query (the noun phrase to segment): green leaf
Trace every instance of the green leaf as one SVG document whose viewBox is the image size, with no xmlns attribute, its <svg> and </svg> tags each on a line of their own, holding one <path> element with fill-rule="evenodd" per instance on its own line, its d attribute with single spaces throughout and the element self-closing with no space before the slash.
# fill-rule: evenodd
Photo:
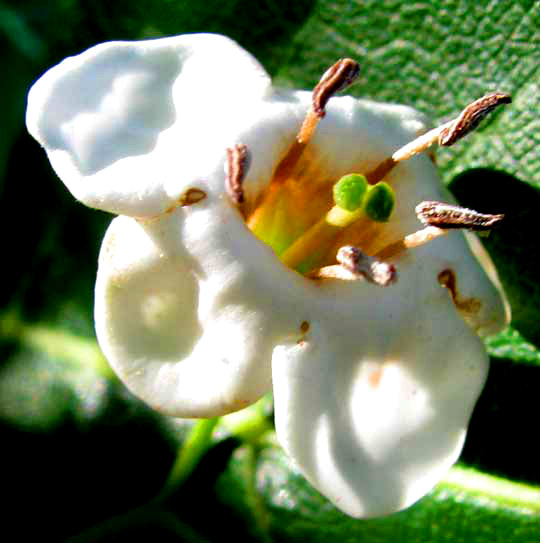
<svg viewBox="0 0 540 543">
<path fill-rule="evenodd" d="M 262 453 L 257 470 L 258 489 L 263 495 L 269 521 L 268 531 L 273 541 L 308 541 L 312 543 L 334 541 L 371 543 L 392 541 L 415 542 L 439 541 L 477 543 L 521 543 L 536 540 L 540 526 L 540 488 L 513 483 L 464 468 L 454 468 L 443 481 L 427 496 L 409 509 L 385 518 L 366 520 L 351 519 L 334 508 L 321 496 L 297 473 L 281 450 L 277 448 L 268 448 Z"/>
<path fill-rule="evenodd" d="M 509 359 L 519 363 L 528 363 L 540 365 L 540 352 L 535 345 L 529 342 L 516 330 L 510 326 L 498 334 L 490 337 L 486 339 L 486 346 L 490 355 L 495 358 Z"/>
<path fill-rule="evenodd" d="M 294 38 L 288 63 L 278 71 L 278 79 L 286 85 L 312 87 L 326 68 L 338 58 L 348 56 L 361 62 L 361 76 L 351 92 L 358 96 L 411 105 L 437 121 L 448 120 L 459 113 L 465 105 L 489 91 L 499 90 L 513 95 L 513 103 L 489 118 L 478 132 L 456 146 L 438 153 L 439 161 L 446 179 L 472 167 L 486 167 L 502 169 L 531 183 L 540 184 L 540 154 L 536 140 L 540 99 L 538 88 L 540 81 L 537 59 L 537 49 L 540 38 L 540 3 L 529 1 L 502 0 L 497 2 L 459 2 L 447 0 L 417 3 L 392 0 L 335 0 L 331 2 L 319 1 L 308 22 Z"/>
<path fill-rule="evenodd" d="M 67 333 L 59 328 L 24 324 L 12 313 L 0 317 L 0 341 L 13 343 L 9 363 L 2 368 L 0 383 L 0 420 L 32 430 L 37 429 L 43 431 L 55 427 L 63 421 L 67 412 L 80 422 L 96 418 L 108 392 L 108 381 L 114 377 L 98 347 L 94 341 Z"/>
</svg>

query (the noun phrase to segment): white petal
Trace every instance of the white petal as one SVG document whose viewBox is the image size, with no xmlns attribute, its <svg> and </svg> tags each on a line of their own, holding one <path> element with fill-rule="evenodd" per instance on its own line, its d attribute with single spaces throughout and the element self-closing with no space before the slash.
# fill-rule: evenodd
<svg viewBox="0 0 540 543">
<path fill-rule="evenodd" d="M 218 35 L 200 34 L 137 42 L 111 42 L 96 46 L 78 56 L 69 58 L 48 71 L 32 88 L 28 96 L 27 125 L 30 133 L 44 146 L 57 173 L 75 197 L 87 205 L 120 214 L 135 216 L 159 215 L 173 204 L 185 188 L 205 175 L 205 163 L 214 164 L 213 155 L 223 152 L 231 128 L 240 123 L 238 111 L 246 112 L 270 90 L 270 79 L 257 61 L 230 39 Z"/>
<path fill-rule="evenodd" d="M 274 351 L 273 372 L 276 428 L 280 442 L 309 481 L 343 511 L 355 517 L 370 517 L 388 514 L 409 506 L 430 490 L 456 460 L 462 447 L 469 418 L 486 376 L 488 361 L 482 343 L 456 312 L 450 301 L 430 289 L 423 295 L 425 277 L 401 273 L 398 285 L 386 288 L 380 297 L 362 299 L 350 292 L 351 304 L 364 304 L 358 315 L 340 313 L 335 322 L 331 315 L 312 323 L 304 343 L 283 345 Z M 395 290 L 396 299 L 387 295 L 388 290 Z"/>
<path fill-rule="evenodd" d="M 482 337 L 497 333 L 511 321 L 511 310 L 510 305 L 504 293 L 497 271 L 486 250 L 476 235 L 471 232 L 465 232 L 465 238 L 474 256 L 480 265 L 473 267 L 473 274 L 468 270 L 460 274 L 460 295 L 465 298 L 475 298 L 481 302 L 479 310 L 475 312 L 461 313 L 465 320 L 473 327 L 478 335 Z M 489 281 L 483 280 L 483 272 L 487 275 Z"/>
<path fill-rule="evenodd" d="M 361 281 L 354 283 L 328 282 L 320 286 L 317 296 L 320 305 L 307 315 L 311 326 L 304 343 L 285 343 L 275 349 L 272 363 L 277 432 L 280 442 L 312 484 L 346 513 L 360 517 L 384 515 L 407 507 L 431 489 L 456 460 L 462 447 L 468 421 L 485 379 L 488 361 L 484 347 L 475 333 L 499 331 L 509 319 L 503 296 L 494 276 L 491 281 L 474 256 L 461 233 L 456 232 L 397 258 L 398 284 L 383 289 Z M 411 109 L 335 99 L 333 114 L 328 116 L 336 126 L 321 123 L 315 140 L 329 168 L 351 167 L 351 157 L 359 157 L 363 145 L 371 145 L 369 166 L 362 164 L 352 171 L 365 171 L 410 139 L 422 128 L 421 119 Z M 395 228 L 379 231 L 370 243 L 374 251 L 422 227 L 413 210 L 423 200 L 453 201 L 442 186 L 433 163 L 425 156 L 419 156 L 395 168 L 387 179 L 395 189 L 397 206 L 392 219 Z M 465 313 L 439 281 L 439 273 L 450 269 L 455 276 L 459 301 L 474 300 L 472 313 Z M 377 133 L 382 140 L 365 141 Z M 367 125 L 369 134 L 362 132 Z"/>
<path fill-rule="evenodd" d="M 259 271 L 275 257 L 268 248 L 256 240 L 240 221 L 231 222 L 230 216 L 237 213 L 228 206 L 222 206 L 223 213 L 215 225 L 223 224 L 228 219 L 238 230 L 234 243 L 226 251 L 213 249 L 213 244 L 220 236 L 210 237 L 205 246 L 198 246 L 199 251 L 207 251 L 198 260 L 183 247 L 198 243 L 188 232 L 198 232 L 195 223 L 202 227 L 209 217 L 219 213 L 212 206 L 200 203 L 197 210 L 179 210 L 159 220 L 145 224 L 122 216 L 113 221 L 103 242 L 97 279 L 95 315 L 98 338 L 105 355 L 124 383 L 138 396 L 158 410 L 173 416 L 192 417 L 209 417 L 240 409 L 255 401 L 271 388 L 270 361 L 274 345 L 289 337 L 299 337 L 302 309 L 291 285 L 277 292 L 267 274 Z M 246 244 L 252 244 L 253 261 L 241 265 L 234 250 L 247 251 Z M 283 274 L 296 275 L 283 267 Z M 209 226 L 202 230 L 209 234 Z"/>
</svg>

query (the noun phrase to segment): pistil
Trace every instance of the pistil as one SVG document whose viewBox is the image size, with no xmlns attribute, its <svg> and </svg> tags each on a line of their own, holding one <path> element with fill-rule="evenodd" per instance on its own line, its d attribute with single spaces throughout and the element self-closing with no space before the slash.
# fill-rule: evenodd
<svg viewBox="0 0 540 543">
<path fill-rule="evenodd" d="M 342 230 L 363 218 L 379 222 L 387 222 L 394 208 L 394 194 L 391 188 L 383 182 L 368 188 L 366 178 L 358 174 L 350 174 L 340 179 L 334 186 L 334 198 L 335 204 L 327 213 L 292 244 L 280 257 L 283 263 L 289 267 L 295 269 L 301 273 L 305 273 L 318 266 Z"/>
</svg>

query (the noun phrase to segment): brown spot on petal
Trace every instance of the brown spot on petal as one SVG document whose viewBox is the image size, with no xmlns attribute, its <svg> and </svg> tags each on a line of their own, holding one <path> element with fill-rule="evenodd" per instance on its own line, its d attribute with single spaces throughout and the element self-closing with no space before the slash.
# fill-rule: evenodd
<svg viewBox="0 0 540 543">
<path fill-rule="evenodd" d="M 302 333 L 306 333 L 309 331 L 310 327 L 310 325 L 308 321 L 303 321 L 300 326 L 300 330 Z"/>
<path fill-rule="evenodd" d="M 302 333 L 302 337 L 297 341 L 297 344 L 303 346 L 305 343 L 305 333 L 306 335 L 310 328 L 310 323 L 307 321 L 303 321 L 300 325 L 300 332 Z"/>
<path fill-rule="evenodd" d="M 189 206 L 199 202 L 206 198 L 207 194 L 203 190 L 196 188 L 190 188 L 182 195 L 179 201 L 179 206 Z"/>
<path fill-rule="evenodd" d="M 461 298 L 459 294 L 455 272 L 450 269 L 445 269 L 438 274 L 438 282 L 449 291 L 453 302 L 457 309 L 469 314 L 476 313 L 480 310 L 481 304 L 480 300 L 472 297 L 470 298 Z"/>
<path fill-rule="evenodd" d="M 375 389 L 379 386 L 382 379 L 383 373 L 383 369 L 382 367 L 375 370 L 374 370 L 369 374 L 368 381 L 371 387 Z"/>
<path fill-rule="evenodd" d="M 165 210 L 165 214 L 169 214 L 175 211 L 179 207 L 183 207 L 190 206 L 204 200 L 207 196 L 206 192 L 200 189 L 196 188 L 188 188 L 182 195 L 176 203 Z M 156 216 L 141 222 L 147 222 L 159 219 L 161 215 Z"/>
</svg>

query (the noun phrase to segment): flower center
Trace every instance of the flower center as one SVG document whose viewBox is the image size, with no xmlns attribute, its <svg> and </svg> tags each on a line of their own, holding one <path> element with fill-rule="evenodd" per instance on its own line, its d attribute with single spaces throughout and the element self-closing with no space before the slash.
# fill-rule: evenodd
<svg viewBox="0 0 540 543">
<path fill-rule="evenodd" d="M 324 194 L 313 194 L 311 200 L 306 203 L 307 208 L 313 207 L 313 202 L 318 200 L 319 207 L 325 206 L 325 211 L 314 216 L 310 213 L 308 219 L 311 223 L 303 224 L 296 224 L 291 228 L 292 220 L 298 213 L 288 214 L 287 204 L 291 201 L 291 191 L 282 188 L 265 211 L 264 215 L 257 209 L 248 223 L 256 236 L 271 246 L 284 264 L 302 274 L 306 274 L 331 262 L 335 262 L 337 250 L 335 243 L 338 238 L 346 237 L 350 226 L 359 222 L 366 223 L 373 221 L 381 223 L 388 221 L 394 207 L 394 193 L 388 184 L 381 182 L 369 187 L 365 176 L 358 174 L 350 174 L 343 177 L 332 186 L 333 204 L 328 210 L 328 197 Z"/>
<path fill-rule="evenodd" d="M 339 238 L 347 237 L 349 227 L 358 223 L 387 222 L 394 207 L 394 195 L 392 189 L 382 181 L 370 187 L 365 176 L 353 173 L 345 176 L 335 183 L 335 180 L 321 179 L 309 150 L 308 144 L 319 122 L 325 115 L 325 105 L 335 93 L 351 84 L 359 73 L 358 63 L 349 59 L 341 59 L 324 74 L 312 95 L 312 104 L 294 142 L 278 165 L 266 191 L 260 196 L 254 210 L 246 219 L 248 226 L 258 238 L 270 246 L 284 264 L 302 274 L 306 274 L 329 263 L 335 263 L 338 249 L 335 245 Z M 239 169 L 229 162 L 229 174 Z M 233 180 L 229 185 L 231 189 L 238 184 Z"/>
<path fill-rule="evenodd" d="M 449 228 L 487 229 L 502 216 L 482 216 L 473 211 L 450 206 L 437 202 L 423 202 L 416 210 L 419 219 L 427 225 L 423 230 L 405 236 L 395 228 L 396 241 L 385 247 L 377 249 L 377 254 L 370 256 L 370 240 L 377 238 L 381 228 L 387 228 L 395 203 L 394 191 L 383 179 L 399 163 L 425 150 L 433 144 L 451 145 L 471 131 L 486 114 L 500 104 L 510 102 L 506 94 L 492 93 L 472 103 L 455 119 L 422 135 L 400 149 L 364 175 L 353 172 L 336 181 L 322 178 L 308 144 L 319 122 L 325 115 L 325 105 L 335 93 L 351 84 L 358 75 L 358 64 L 350 59 L 341 59 L 327 71 L 313 91 L 312 104 L 293 143 L 277 167 L 268 185 L 249 211 L 245 210 L 242 182 L 249 164 L 249 153 L 245 145 L 239 145 L 227 150 L 228 171 L 226 186 L 230 198 L 240 211 L 254 235 L 270 246 L 285 265 L 308 277 L 326 277 L 355 278 L 359 276 L 381 285 L 391 284 L 395 279 L 395 269 L 382 261 L 396 257 L 403 251 L 428 242 L 446 233 Z"/>
</svg>

